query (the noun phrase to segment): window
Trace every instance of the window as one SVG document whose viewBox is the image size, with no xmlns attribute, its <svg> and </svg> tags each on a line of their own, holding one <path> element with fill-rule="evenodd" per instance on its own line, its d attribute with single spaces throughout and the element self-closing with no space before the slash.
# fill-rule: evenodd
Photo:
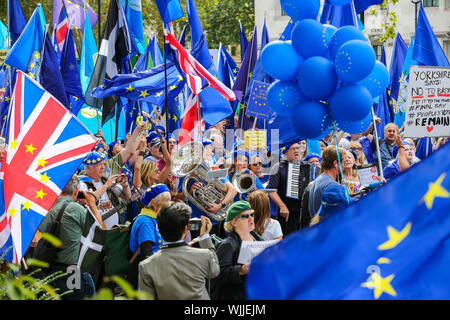
<svg viewBox="0 0 450 320">
<path fill-rule="evenodd" d="M 444 41 L 444 51 L 448 60 L 450 61 L 450 41 Z"/>
<path fill-rule="evenodd" d="M 376 54 L 376 58 L 379 62 L 381 58 L 382 50 L 383 46 L 381 45 L 373 45 L 373 48 Z"/>
<path fill-rule="evenodd" d="M 426 7 L 438 7 L 439 5 L 439 1 L 437 0 L 423 0 L 423 6 Z"/>
</svg>

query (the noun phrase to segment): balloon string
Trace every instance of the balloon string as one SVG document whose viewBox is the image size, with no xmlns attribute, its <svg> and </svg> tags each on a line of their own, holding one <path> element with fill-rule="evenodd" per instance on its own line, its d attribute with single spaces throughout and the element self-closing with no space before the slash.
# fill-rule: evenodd
<svg viewBox="0 0 450 320">
<path fill-rule="evenodd" d="M 337 158 L 339 166 L 341 176 L 343 183 L 345 179 L 344 177 L 343 170 L 341 164 L 339 152 L 339 149 L 336 134 L 336 130 L 333 130 L 333 137 L 335 141 L 336 146 Z"/>
</svg>

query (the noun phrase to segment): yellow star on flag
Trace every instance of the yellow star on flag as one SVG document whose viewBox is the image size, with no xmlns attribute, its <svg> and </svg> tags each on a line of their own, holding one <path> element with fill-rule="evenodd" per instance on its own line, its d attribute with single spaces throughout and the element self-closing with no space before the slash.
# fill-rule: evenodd
<svg viewBox="0 0 450 320">
<path fill-rule="evenodd" d="M 395 247 L 403 240 L 409 235 L 412 225 L 410 221 L 400 232 L 396 230 L 391 226 L 388 226 L 387 229 L 389 240 L 383 243 L 376 248 L 379 250 L 387 250 L 391 249 Z"/>
<path fill-rule="evenodd" d="M 10 143 L 10 149 L 14 149 L 17 150 L 17 146 L 19 143 L 15 140 L 11 142 Z"/>
<path fill-rule="evenodd" d="M 178 87 L 176 86 L 178 85 L 172 85 L 170 88 L 170 90 L 172 90 Z"/>
<path fill-rule="evenodd" d="M 24 203 L 22 203 L 23 207 L 23 210 L 25 210 L 25 209 L 29 211 L 32 204 L 28 201 L 30 200 L 28 200 Z"/>
<path fill-rule="evenodd" d="M 363 287 L 369 288 L 370 289 L 374 289 L 374 296 L 377 300 L 380 296 L 384 291 L 392 296 L 396 296 L 397 294 L 393 287 L 392 287 L 391 283 L 392 279 L 396 276 L 392 274 L 385 278 L 383 278 L 377 273 L 372 273 L 371 280 L 360 285 Z"/>
<path fill-rule="evenodd" d="M 446 175 L 444 172 L 437 180 L 436 182 L 432 183 L 429 184 L 429 188 L 427 192 L 424 197 L 424 199 L 426 206 L 429 210 L 431 210 L 433 206 L 434 200 L 436 197 L 449 198 L 450 194 L 447 190 L 443 188 L 441 184 L 444 179 Z"/>
<path fill-rule="evenodd" d="M 15 213 L 19 211 L 17 210 L 12 206 L 10 210 L 8 210 L 10 214 L 10 218 L 11 216 L 14 217 Z"/>
<path fill-rule="evenodd" d="M 173 115 L 173 119 L 176 123 L 177 119 L 177 117 L 174 113 Z"/>
<path fill-rule="evenodd" d="M 182 76 L 180 74 L 178 77 L 178 81 L 183 81 L 184 80 Z"/>
<path fill-rule="evenodd" d="M 43 158 L 42 158 L 37 160 L 38 162 L 38 167 L 41 166 L 43 167 L 41 168 L 44 168 L 47 162 L 48 163 L 48 161 L 47 161 Z"/>
<path fill-rule="evenodd" d="M 126 86 L 126 91 L 129 92 L 133 91 L 134 89 L 131 84 L 127 87 Z"/>
<path fill-rule="evenodd" d="M 163 91 L 156 93 L 156 97 L 160 97 L 163 93 Z"/>
<path fill-rule="evenodd" d="M 6 96 L 5 99 L 8 103 L 10 101 L 10 97 L 8 96 Z"/>
<path fill-rule="evenodd" d="M 34 148 L 31 142 L 29 145 L 25 145 L 26 149 L 25 153 L 30 152 L 32 155 L 34 151 L 35 150 L 38 148 Z"/>
<path fill-rule="evenodd" d="M 36 197 L 34 198 L 41 198 L 39 199 L 43 200 L 43 198 L 46 194 L 47 196 L 47 194 L 43 192 L 43 188 L 42 187 L 39 191 L 35 191 L 36 193 Z"/>
<path fill-rule="evenodd" d="M 144 90 L 143 92 L 142 90 L 139 96 L 140 97 L 144 97 L 144 98 L 149 95 L 147 92 L 147 90 Z"/>
<path fill-rule="evenodd" d="M 42 175 L 40 175 L 40 182 L 42 182 L 47 183 L 50 178 L 49 175 L 48 177 L 46 172 Z"/>
</svg>

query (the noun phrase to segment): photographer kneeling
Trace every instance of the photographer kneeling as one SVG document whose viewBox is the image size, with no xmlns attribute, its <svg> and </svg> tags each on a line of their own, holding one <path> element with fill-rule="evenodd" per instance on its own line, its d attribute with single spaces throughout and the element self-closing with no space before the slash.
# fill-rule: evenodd
<svg viewBox="0 0 450 320">
<path fill-rule="evenodd" d="M 139 264 L 139 289 L 150 293 L 155 299 L 164 300 L 210 300 L 205 284 L 205 278 L 210 279 L 218 276 L 220 269 L 214 246 L 209 235 L 212 227 L 211 221 L 205 216 L 201 216 L 201 222 L 199 243 L 201 248 L 190 247 L 184 240 L 188 230 L 189 221 L 191 216 L 191 208 L 184 203 L 170 201 L 161 208 L 156 219 L 160 233 L 165 242 L 159 251 Z"/>
<path fill-rule="evenodd" d="M 62 299 L 69 300 L 78 300 L 95 295 L 95 287 L 92 278 L 88 273 L 79 271 L 76 267 L 80 248 L 80 241 L 85 220 L 88 213 L 86 208 L 79 204 L 77 200 L 81 198 L 86 201 L 88 206 L 101 226 L 105 228 L 104 224 L 98 211 L 96 205 L 97 198 L 90 192 L 80 191 L 80 180 L 78 176 L 73 175 L 62 191 L 60 195 L 51 209 L 46 215 L 39 228 L 40 232 L 45 233 L 49 233 L 53 223 L 60 219 L 60 225 L 58 234 L 53 235 L 62 241 L 62 248 L 56 252 L 55 260 L 50 266 L 48 271 L 52 273 L 59 271 L 68 275 L 58 278 L 50 283 L 55 289 L 59 289 L 58 293 L 61 294 L 70 290 L 74 292 L 63 295 Z M 38 246 L 35 250 L 36 255 L 42 254 L 43 249 L 37 250 Z"/>
</svg>

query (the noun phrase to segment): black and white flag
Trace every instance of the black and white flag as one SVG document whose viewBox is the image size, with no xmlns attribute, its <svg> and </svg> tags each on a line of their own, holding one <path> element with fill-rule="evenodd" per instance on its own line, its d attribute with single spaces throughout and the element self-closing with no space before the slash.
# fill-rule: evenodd
<svg viewBox="0 0 450 320">
<path fill-rule="evenodd" d="M 103 36 L 93 74 L 85 94 L 85 101 L 88 105 L 102 110 L 102 125 L 114 116 L 116 97 L 96 98 L 91 95 L 93 89 L 102 85 L 105 78 L 109 79 L 118 74 L 123 61 L 131 51 L 131 45 L 129 29 L 126 20 L 120 0 L 111 0 L 110 3 L 105 30 Z"/>
</svg>

